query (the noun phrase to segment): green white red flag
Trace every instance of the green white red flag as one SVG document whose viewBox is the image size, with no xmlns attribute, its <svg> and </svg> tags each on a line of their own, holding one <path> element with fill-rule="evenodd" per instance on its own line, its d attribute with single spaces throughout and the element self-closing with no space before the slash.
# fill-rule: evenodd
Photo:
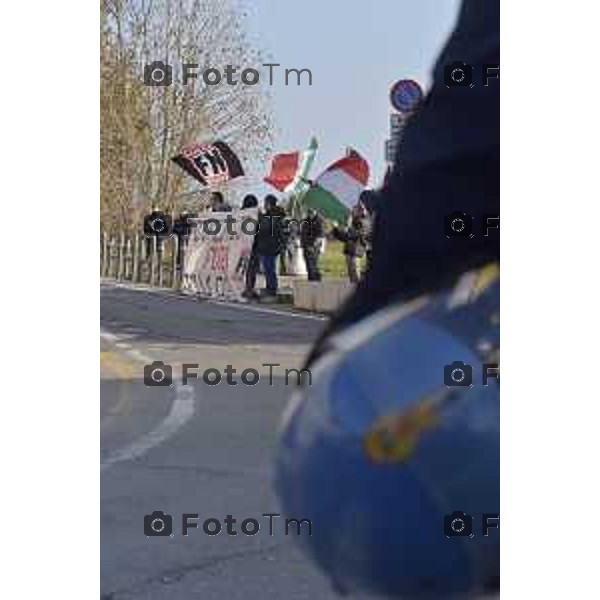
<svg viewBox="0 0 600 600">
<path fill-rule="evenodd" d="M 361 193 L 367 185 L 369 176 L 369 166 L 365 159 L 354 151 L 343 158 L 334 163 L 319 176 L 304 196 L 302 201 L 304 205 L 317 211 L 326 218 L 341 222 L 345 222 L 350 214 L 350 210 L 355 206 Z"/>
</svg>

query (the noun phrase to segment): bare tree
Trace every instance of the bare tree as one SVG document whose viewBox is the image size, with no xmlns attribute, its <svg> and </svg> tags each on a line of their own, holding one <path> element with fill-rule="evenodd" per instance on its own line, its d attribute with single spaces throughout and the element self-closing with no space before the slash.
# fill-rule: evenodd
<svg viewBox="0 0 600 600">
<path fill-rule="evenodd" d="M 184 63 L 196 63 L 200 73 L 209 66 L 223 71 L 226 65 L 257 68 L 263 62 L 258 51 L 252 47 L 245 32 L 240 7 L 231 0 L 101 0 L 101 224 L 107 228 L 133 228 L 139 225 L 142 215 L 153 205 L 168 211 L 177 211 L 198 185 L 169 160 L 186 144 L 195 141 L 223 140 L 230 144 L 243 161 L 262 160 L 269 154 L 272 128 L 268 100 L 260 86 L 218 84 L 210 87 L 200 79 L 192 79 L 184 86 L 181 80 L 180 66 Z M 168 86 L 146 86 L 143 79 L 143 66 L 158 60 L 173 66 L 173 84 Z"/>
</svg>

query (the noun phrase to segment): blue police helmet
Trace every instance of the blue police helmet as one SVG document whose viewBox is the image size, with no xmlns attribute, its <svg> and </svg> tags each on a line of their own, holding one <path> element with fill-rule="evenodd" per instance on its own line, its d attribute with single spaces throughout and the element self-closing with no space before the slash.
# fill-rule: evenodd
<svg viewBox="0 0 600 600">
<path fill-rule="evenodd" d="M 287 517 L 312 521 L 312 535 L 297 537 L 319 567 L 329 576 L 337 589 L 345 591 L 363 590 L 400 598 L 462 597 L 499 588 L 499 281 L 497 264 L 465 275 L 453 290 L 384 310 L 337 335 L 332 341 L 333 350 L 319 360 L 312 371 L 312 385 L 305 385 L 294 395 L 284 415 L 276 468 L 276 489 Z"/>
</svg>

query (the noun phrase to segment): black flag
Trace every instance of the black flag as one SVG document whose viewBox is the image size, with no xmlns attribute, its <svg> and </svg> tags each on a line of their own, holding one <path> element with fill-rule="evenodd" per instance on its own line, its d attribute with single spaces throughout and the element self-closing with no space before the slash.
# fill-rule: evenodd
<svg viewBox="0 0 600 600">
<path fill-rule="evenodd" d="M 221 141 L 208 144 L 194 144 L 187 146 L 178 154 L 171 159 L 204 186 L 213 186 L 244 175 L 240 160 L 227 144 Z"/>
</svg>

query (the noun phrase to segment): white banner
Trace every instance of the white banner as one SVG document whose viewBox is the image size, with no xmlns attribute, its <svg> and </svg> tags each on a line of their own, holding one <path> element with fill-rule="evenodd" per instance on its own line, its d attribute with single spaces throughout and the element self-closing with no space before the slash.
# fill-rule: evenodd
<svg viewBox="0 0 600 600">
<path fill-rule="evenodd" d="M 245 276 L 251 251 L 257 224 L 258 210 L 237 210 L 232 212 L 222 213 L 207 213 L 199 215 L 197 219 L 190 220 L 191 230 L 185 254 L 181 289 L 183 293 L 198 295 L 205 297 L 232 300 L 241 300 L 245 285 Z"/>
</svg>

